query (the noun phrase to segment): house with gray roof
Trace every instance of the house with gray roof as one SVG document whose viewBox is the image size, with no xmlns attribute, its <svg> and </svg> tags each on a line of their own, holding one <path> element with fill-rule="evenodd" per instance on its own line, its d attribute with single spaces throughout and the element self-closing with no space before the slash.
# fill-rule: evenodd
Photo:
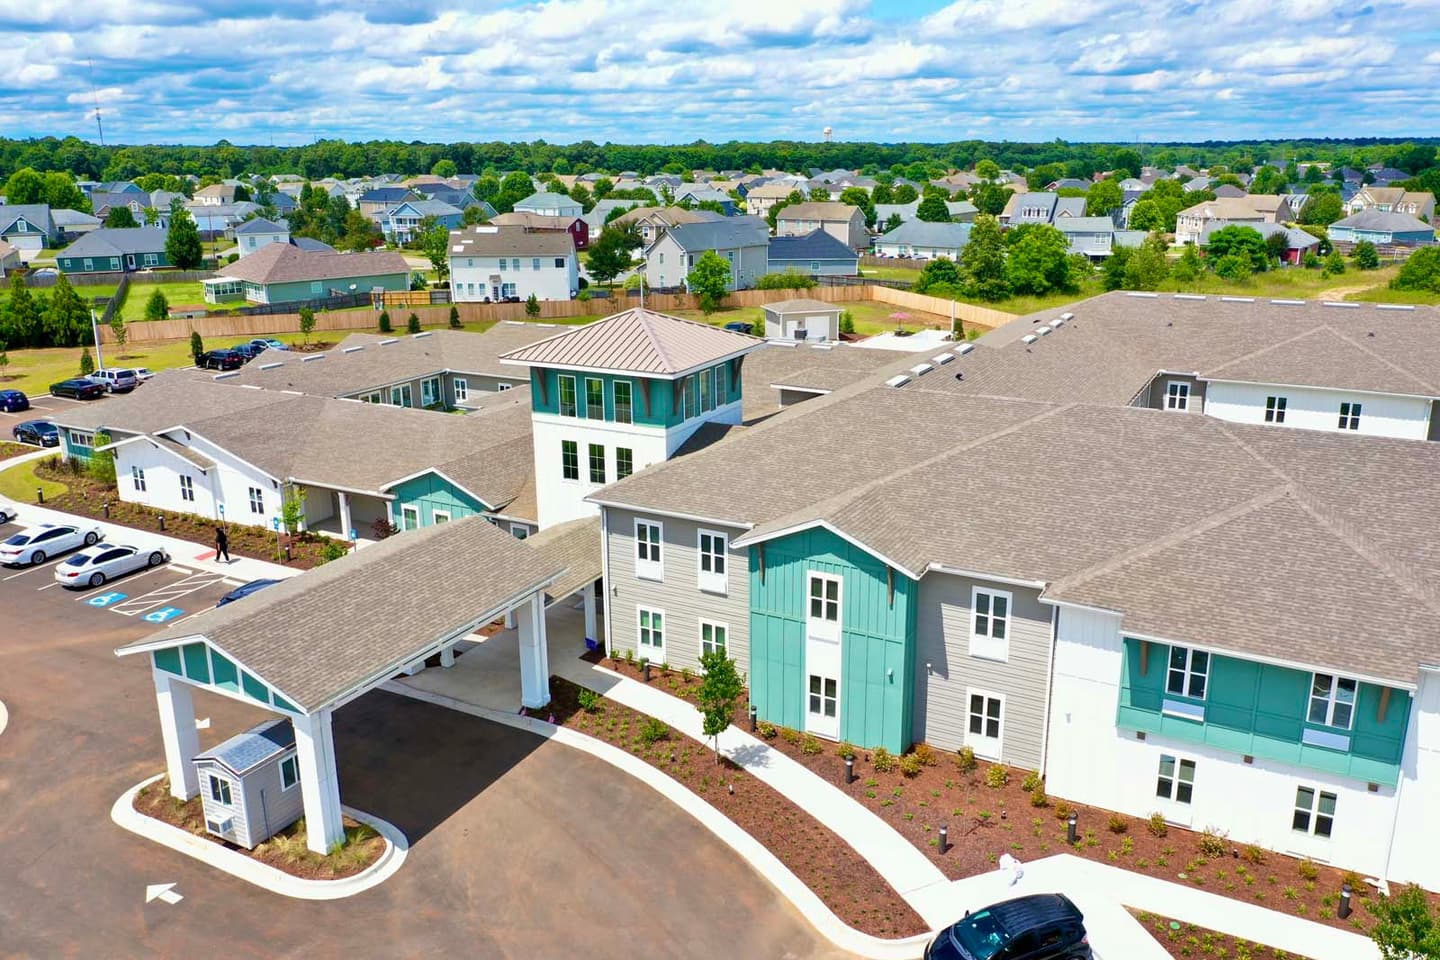
<svg viewBox="0 0 1440 960">
<path fill-rule="evenodd" d="M 127 272 L 171 266 L 165 251 L 166 231 L 158 227 L 118 228 L 103 227 L 85 234 L 57 254 L 57 264 L 60 270 L 66 273 Z"/>
<path fill-rule="evenodd" d="M 483 224 L 451 232 L 449 242 L 449 263 L 452 299 L 457 302 L 500 302 L 526 299 L 532 295 L 541 300 L 571 300 L 579 290 L 579 267 L 574 238 L 568 229 L 532 230 L 521 224 L 504 225 Z"/>
<path fill-rule="evenodd" d="M 271 243 L 216 270 L 216 276 L 203 281 L 206 301 L 214 303 L 242 298 L 255 303 L 279 303 L 317 300 L 336 295 L 370 294 L 376 291 L 408 290 L 410 270 L 402 255 L 391 251 L 355 253 L 329 253 L 304 250 L 287 243 Z"/>
<path fill-rule="evenodd" d="M 265 721 L 197 755 L 192 761 L 198 780 L 207 832 L 250 850 L 300 819 L 304 813 L 293 727 L 284 717 Z"/>
<path fill-rule="evenodd" d="M 374 217 L 386 239 L 394 243 L 407 244 L 417 239 L 422 223 L 433 217 L 434 222 L 448 231 L 458 229 L 462 226 L 464 213 L 462 209 L 444 201 L 432 199 L 407 200 L 385 210 Z"/>
<path fill-rule="evenodd" d="M 238 224 L 232 231 L 239 255 L 243 258 L 273 243 L 289 244 L 290 240 L 288 223 L 268 220 L 261 217 L 256 217 Z"/>
<path fill-rule="evenodd" d="M 75 239 L 82 234 L 90 232 L 101 227 L 103 223 L 100 219 L 90 214 L 75 210 L 60 208 L 54 208 L 50 210 L 52 221 L 59 236 L 62 241 L 67 241 Z"/>
<path fill-rule="evenodd" d="M 968 241 L 973 223 L 945 223 L 910 220 L 874 240 L 874 251 L 878 256 L 923 259 L 942 257 L 958 261 L 961 251 Z"/>
<path fill-rule="evenodd" d="M 784 207 L 776 218 L 776 236 L 803 236 L 817 229 L 822 229 L 857 251 L 868 248 L 869 238 L 863 211 L 857 207 L 833 201 L 809 201 Z"/>
<path fill-rule="evenodd" d="M 730 265 L 729 289 L 749 289 L 769 268 L 769 226 L 760 218 L 744 216 L 677 224 L 666 229 L 645 248 L 644 272 L 647 284 L 659 288 L 684 287 L 687 275 L 704 252 L 713 251 Z"/>
<path fill-rule="evenodd" d="M 547 216 L 581 217 L 584 213 L 583 205 L 564 194 L 542 191 L 533 194 L 516 203 L 513 208 L 517 212 L 532 213 Z"/>
<path fill-rule="evenodd" d="M 905 204 L 875 204 L 875 229 L 882 232 L 888 229 L 888 224 L 892 217 L 898 217 L 902 223 L 916 220 L 919 205 L 921 201 L 917 199 Z M 978 212 L 977 208 L 967 201 L 945 201 L 952 222 L 973 222 Z"/>
<path fill-rule="evenodd" d="M 769 239 L 767 271 L 771 273 L 794 271 L 811 276 L 857 276 L 859 271 L 859 253 L 826 231 L 818 228 L 808 234 L 800 236 L 778 236 Z"/>
<path fill-rule="evenodd" d="M 1333 223 L 1329 228 L 1330 239 L 1335 243 L 1349 245 L 1367 240 L 1377 245 L 1404 247 L 1413 247 L 1430 245 L 1436 242 L 1435 227 L 1409 214 L 1384 211 L 1372 206 Z"/>
<path fill-rule="evenodd" d="M 19 251 L 23 260 L 27 261 L 37 255 L 58 238 L 60 233 L 54 222 L 49 204 L 12 205 L 0 205 L 0 241 L 6 242 Z"/>
</svg>

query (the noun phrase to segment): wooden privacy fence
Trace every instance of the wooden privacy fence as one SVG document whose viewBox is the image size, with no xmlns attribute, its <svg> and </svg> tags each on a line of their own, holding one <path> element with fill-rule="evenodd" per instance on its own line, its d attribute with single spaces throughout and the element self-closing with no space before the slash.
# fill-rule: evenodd
<svg viewBox="0 0 1440 960">
<path fill-rule="evenodd" d="M 916 310 L 948 318 L 953 304 L 955 315 L 969 325 L 990 329 L 1014 319 L 1014 315 L 974 305 L 873 285 L 846 287 L 818 287 L 807 290 L 748 290 L 732 292 L 725 300 L 728 306 L 751 307 L 793 298 L 808 298 L 830 303 L 865 301 L 893 304 L 899 310 Z M 298 313 L 247 316 L 225 316 L 130 323 L 126 325 L 129 343 L 188 338 L 192 330 L 206 339 L 246 338 L 299 330 Z M 462 323 L 532 319 L 539 321 L 606 315 L 639 305 L 640 298 L 618 290 L 612 299 L 539 301 L 539 317 L 527 317 L 524 303 L 456 303 Z M 315 332 L 377 331 L 379 311 L 372 309 L 316 312 Z M 415 313 L 423 325 L 444 325 L 449 319 L 450 305 L 399 307 L 389 310 L 394 330 L 403 334 L 409 314 Z M 700 309 L 698 297 L 686 294 L 645 294 L 645 307 L 660 312 Z M 112 342 L 112 332 L 103 325 L 100 330 L 102 343 Z"/>
</svg>

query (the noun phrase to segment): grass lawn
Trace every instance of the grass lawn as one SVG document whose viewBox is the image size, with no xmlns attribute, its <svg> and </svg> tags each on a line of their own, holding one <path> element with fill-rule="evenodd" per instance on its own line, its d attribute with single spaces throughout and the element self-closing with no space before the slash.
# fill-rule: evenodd
<svg viewBox="0 0 1440 960">
<path fill-rule="evenodd" d="M 0 494 L 21 503 L 34 503 L 37 488 L 42 489 L 47 499 L 59 496 L 67 492 L 68 488 L 62 483 L 40 478 L 35 475 L 35 466 L 40 461 L 31 461 L 19 464 L 0 472 Z"/>
<path fill-rule="evenodd" d="M 83 347 L 9 350 L 9 365 L 0 377 L 0 386 L 20 390 L 32 396 L 48 393 L 49 385 L 60 380 L 80 375 L 80 359 Z M 191 365 L 188 339 L 127 345 L 124 357 L 114 355 L 113 347 L 104 355 L 108 365 L 143 366 L 153 370 Z"/>
<path fill-rule="evenodd" d="M 920 269 L 898 266 L 864 266 L 859 269 L 862 276 L 868 278 L 905 281 L 913 282 L 919 278 Z"/>
<path fill-rule="evenodd" d="M 909 316 L 903 325 L 909 329 L 927 328 L 949 329 L 950 321 L 948 317 L 912 310 L 904 310 L 892 304 L 867 301 L 836 302 L 842 310 L 848 310 L 854 318 L 855 332 L 862 335 L 874 335 L 895 330 L 896 322 L 890 318 L 893 313 L 902 312 Z M 672 311 L 673 315 L 718 325 L 734 322 L 756 323 L 761 319 L 763 308 L 759 306 L 722 309 L 707 317 L 701 310 L 686 310 Z"/>
<path fill-rule="evenodd" d="M 156 290 L 162 291 L 171 308 L 182 306 L 205 305 L 203 286 L 199 281 L 144 284 L 132 281 L 128 289 L 125 302 L 121 309 L 121 315 L 127 323 L 143 321 L 146 304 Z"/>
</svg>

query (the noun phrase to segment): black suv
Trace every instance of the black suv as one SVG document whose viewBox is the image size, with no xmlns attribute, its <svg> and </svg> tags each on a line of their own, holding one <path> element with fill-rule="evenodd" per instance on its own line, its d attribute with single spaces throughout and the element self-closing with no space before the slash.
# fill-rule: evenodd
<svg viewBox="0 0 1440 960">
<path fill-rule="evenodd" d="M 196 358 L 197 366 L 203 369 L 232 370 L 240 369 L 250 358 L 234 350 L 228 349 L 218 349 L 205 352 Z"/>
<path fill-rule="evenodd" d="M 1081 913 L 1071 900 L 1061 894 L 1037 894 L 1005 901 L 974 912 L 967 912 L 964 918 L 939 934 L 925 950 L 925 960 L 1093 960 Z"/>
</svg>

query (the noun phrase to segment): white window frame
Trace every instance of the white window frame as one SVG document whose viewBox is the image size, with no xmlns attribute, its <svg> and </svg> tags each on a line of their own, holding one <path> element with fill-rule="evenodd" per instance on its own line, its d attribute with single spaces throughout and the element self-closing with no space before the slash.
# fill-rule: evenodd
<svg viewBox="0 0 1440 960">
<path fill-rule="evenodd" d="M 614 419 L 616 423 L 633 424 L 633 411 L 634 389 L 633 382 L 627 379 L 617 379 L 612 382 L 612 404 L 614 412 Z M 623 384 L 627 397 L 623 408 L 624 415 L 622 418 L 622 407 L 619 396 L 620 389 Z"/>
<path fill-rule="evenodd" d="M 512 389 L 514 385 L 507 383 L 501 383 L 497 385 L 497 392 L 504 392 Z"/>
<path fill-rule="evenodd" d="M 1264 417 L 1264 422 L 1268 423 L 1283 424 L 1285 420 L 1287 405 L 1287 397 L 1277 395 L 1267 396 Z"/>
<path fill-rule="evenodd" d="M 92 449 L 94 445 L 93 439 L 93 435 L 72 430 L 68 432 L 69 443 L 74 447 Z"/>
<path fill-rule="evenodd" d="M 664 526 L 662 522 L 637 518 L 634 522 L 635 550 L 635 574 L 637 578 L 659 582 L 663 582 L 664 576 L 663 564 L 664 560 Z M 654 531 L 653 541 L 647 536 L 642 540 L 642 527 Z"/>
<path fill-rule="evenodd" d="M 460 403 L 468 400 L 468 379 L 456 377 L 452 379 L 452 388 L 456 402 Z"/>
<path fill-rule="evenodd" d="M 1324 790 L 1317 786 L 1298 784 L 1292 815 L 1292 830 L 1324 840 L 1332 838 L 1334 822 L 1338 812 L 1338 792 Z M 1310 801 L 1308 806 L 1302 804 L 1301 792 L 1310 791 Z M 1330 801 L 1330 814 L 1322 812 L 1321 806 L 1327 796 Z M 1318 832 L 1321 819 L 1327 820 L 1325 833 Z M 1303 825 L 1297 822 L 1302 814 L 1305 821 Z"/>
<path fill-rule="evenodd" d="M 838 642 L 843 631 L 843 611 L 844 589 L 843 578 L 838 575 L 809 570 L 806 577 L 807 589 L 804 597 L 807 632 L 810 636 Z M 833 599 L 823 587 L 817 598 L 813 588 L 816 582 L 836 585 Z M 818 598 L 820 605 L 820 616 L 815 615 L 815 602 Z M 833 605 L 834 618 L 828 615 Z"/>
<path fill-rule="evenodd" d="M 1164 801 L 1188 806 L 1192 805 L 1198 766 L 1197 762 L 1191 757 L 1163 752 L 1157 757 L 1156 798 Z M 1189 798 L 1181 798 L 1181 787 L 1189 787 Z M 1168 776 L 1164 771 L 1164 765 L 1167 759 L 1171 762 L 1171 770 Z M 1189 767 L 1189 777 L 1188 782 L 1183 775 L 1187 763 Z M 1169 782 L 1168 787 L 1164 786 L 1165 781 Z"/>
<path fill-rule="evenodd" d="M 978 658 L 1008 663 L 1009 643 L 1014 616 L 1013 594 L 987 587 L 973 586 L 970 609 L 970 632 L 969 655 Z M 1004 601 L 1004 612 L 996 616 L 996 599 Z M 980 600 L 982 596 L 987 598 L 985 609 L 981 613 Z M 998 622 L 1001 628 L 997 638 L 995 627 Z M 980 631 L 983 617 L 985 632 Z"/>
<path fill-rule="evenodd" d="M 728 534 L 715 530 L 699 528 L 696 535 L 697 557 L 697 585 L 701 591 L 723 595 L 728 593 Z M 709 537 L 711 549 L 707 551 L 704 543 Z M 718 540 L 719 547 L 718 552 L 715 548 Z"/>
<path fill-rule="evenodd" d="M 265 512 L 264 503 L 264 493 L 263 488 L 251 487 L 247 487 L 247 491 L 250 513 L 263 516 Z"/>
<path fill-rule="evenodd" d="M 1189 381 L 1179 380 L 1168 380 L 1166 386 L 1165 403 L 1164 407 L 1167 411 L 1188 412 L 1191 387 Z"/>
<path fill-rule="evenodd" d="M 178 478 L 181 500 L 185 502 L 194 502 L 195 498 L 193 482 L 193 478 L 187 474 L 180 474 Z"/>
<path fill-rule="evenodd" d="M 580 479 L 580 471 L 578 441 L 572 440 L 561 440 L 562 450 L 561 461 L 562 471 L 562 483 L 578 483 Z M 569 475 L 570 468 L 566 458 L 570 448 L 574 448 L 574 476 Z"/>
<path fill-rule="evenodd" d="M 701 618 L 699 622 L 698 637 L 698 646 L 701 656 L 716 649 L 721 650 L 728 658 L 728 623 Z M 710 629 L 711 638 L 708 642 L 705 636 L 707 627 Z M 714 642 L 719 630 L 720 641 L 718 645 Z"/>
<path fill-rule="evenodd" d="M 593 377 L 587 377 L 583 379 L 586 393 L 585 419 L 605 421 L 605 392 L 603 378 Z M 591 400 L 591 384 L 598 384 L 599 406 L 599 415 L 592 415 Z"/>
<path fill-rule="evenodd" d="M 1340 730 L 1352 730 L 1358 699 L 1359 683 L 1356 679 L 1340 675 L 1315 672 L 1312 676 L 1312 684 L 1307 700 L 1306 722 L 1315 725 Z M 1335 722 L 1337 708 L 1348 708 L 1348 715 L 1344 724 Z M 1324 720 L 1317 720 L 1313 718 L 1314 709 L 1317 703 L 1324 703 Z M 1329 690 L 1324 694 L 1317 694 L 1316 689 L 1322 677 L 1329 681 Z M 1349 684 L 1350 696 L 1348 701 L 1341 699 L 1340 694 L 1341 686 Z"/>
<path fill-rule="evenodd" d="M 517 539 L 526 539 L 530 535 L 530 531 L 528 525 L 512 522 L 510 525 L 510 533 Z"/>
<path fill-rule="evenodd" d="M 1358 402 L 1349 401 L 1340 403 L 1338 426 L 1339 430 L 1357 431 L 1360 425 L 1362 412 L 1362 403 Z"/>
<path fill-rule="evenodd" d="M 574 375 L 560 374 L 557 377 L 557 411 L 559 416 L 574 418 L 579 416 L 577 379 Z M 566 413 L 564 385 L 568 379 L 571 391 L 571 410 Z"/>
<path fill-rule="evenodd" d="M 432 525 L 451 522 L 452 518 L 451 510 L 432 509 Z"/>
<path fill-rule="evenodd" d="M 413 407 L 413 394 L 409 383 L 398 385 L 390 387 L 390 404 L 399 407 L 409 408 Z"/>
<path fill-rule="evenodd" d="M 1165 690 L 1165 697 L 1179 697 L 1190 700 L 1206 701 L 1209 690 L 1208 678 L 1213 658 L 1208 651 L 1173 643 L 1167 652 Z M 1184 651 L 1184 665 L 1179 667 L 1173 665 L 1172 658 L 1176 651 Z M 1178 674 L 1181 678 L 1181 688 L 1178 692 L 1171 689 L 1172 674 Z M 1195 662 L 1197 654 L 1204 658 L 1203 668 L 1197 669 Z M 1202 692 L 1198 695 L 1191 692 L 1198 678 Z"/>
<path fill-rule="evenodd" d="M 965 744 L 973 749 L 977 756 L 998 762 L 1003 755 L 1004 732 L 1008 708 L 1006 695 L 990 690 L 974 687 L 965 689 L 965 717 L 964 738 Z M 986 731 L 986 724 L 990 721 L 989 708 L 991 701 L 999 701 L 999 716 L 995 720 L 997 732 L 993 738 Z M 981 698 L 981 714 L 973 713 L 971 700 L 976 697 Z M 979 733 L 972 732 L 971 725 L 978 716 L 983 727 Z"/>
<path fill-rule="evenodd" d="M 420 528 L 420 511 L 418 506 L 414 505 L 402 505 L 400 509 L 400 516 L 401 520 L 400 525 L 402 531 Z M 414 526 L 410 526 L 408 522 L 413 515 L 414 521 Z"/>
<path fill-rule="evenodd" d="M 131 467 L 132 486 L 136 492 L 146 492 L 147 488 L 145 475 L 143 466 L 133 465 Z"/>
<path fill-rule="evenodd" d="M 665 662 L 665 633 L 668 628 L 665 619 L 666 615 L 664 609 L 637 605 L 636 633 L 636 656 L 643 656 L 656 663 Z M 653 639 L 658 636 L 659 643 L 645 644 L 642 639 L 647 629 Z M 649 614 L 651 623 L 649 627 L 642 626 L 644 614 Z M 658 616 L 658 627 L 655 625 Z"/>
<path fill-rule="evenodd" d="M 615 473 L 617 481 L 626 478 L 634 473 L 634 456 L 632 448 L 624 447 L 616 447 L 616 469 Z M 623 465 L 626 468 L 622 470 L 622 452 L 625 456 L 625 460 L 629 462 Z"/>
<path fill-rule="evenodd" d="M 298 786 L 299 782 L 298 755 L 292 753 L 280 761 L 279 768 L 280 780 L 282 793 L 287 792 Z M 286 769 L 287 763 L 293 772 L 290 778 L 290 783 L 286 785 Z"/>
<path fill-rule="evenodd" d="M 211 772 L 207 772 L 208 784 L 209 789 L 208 796 L 210 802 L 226 808 L 234 808 L 234 784 L 228 779 Z M 224 793 L 224 798 L 218 795 Z"/>
<path fill-rule="evenodd" d="M 421 402 L 424 407 L 441 401 L 442 383 L 441 378 L 433 377 L 421 380 Z"/>
</svg>

